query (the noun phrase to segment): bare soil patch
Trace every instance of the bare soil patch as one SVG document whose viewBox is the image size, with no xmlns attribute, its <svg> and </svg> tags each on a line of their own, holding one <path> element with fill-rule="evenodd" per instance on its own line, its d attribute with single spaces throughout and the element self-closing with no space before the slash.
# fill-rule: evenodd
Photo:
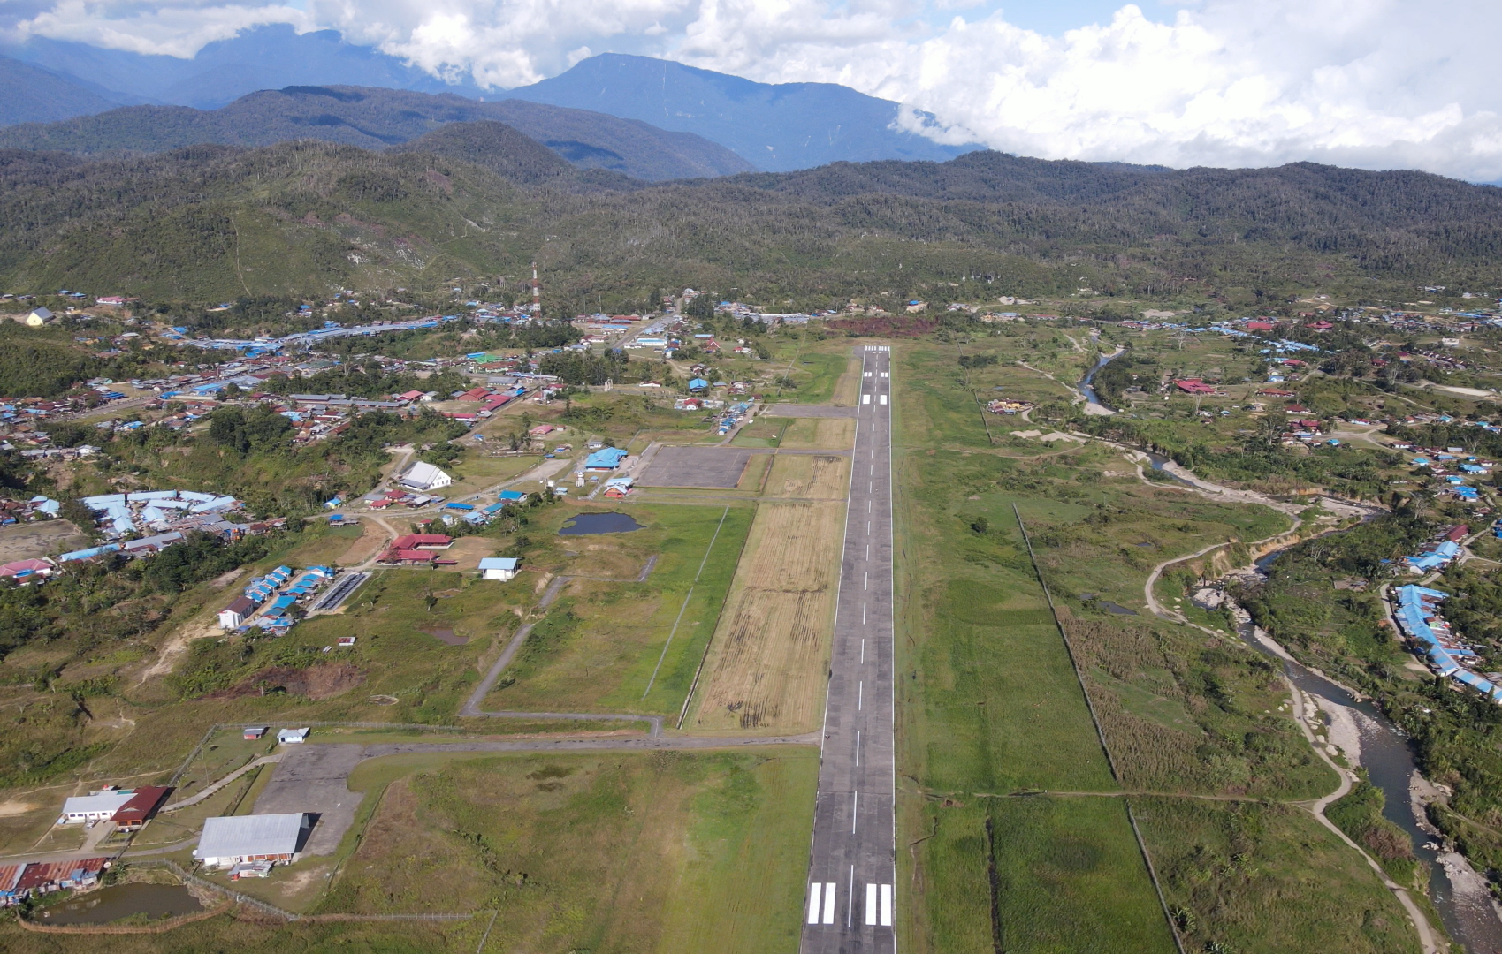
<svg viewBox="0 0 1502 955">
<path fill-rule="evenodd" d="M 13 525 L 9 527 L 0 528 L 0 563 L 36 558 L 40 558 L 89 546 L 89 541 L 72 522 L 61 520 L 48 520 Z"/>
<path fill-rule="evenodd" d="M 231 688 L 208 695 L 208 699 L 233 699 L 278 691 L 315 700 L 330 699 L 361 685 L 366 681 L 366 672 L 349 663 L 325 663 L 302 669 L 275 667 L 261 670 Z"/>
<path fill-rule="evenodd" d="M 385 528 L 373 521 L 361 521 L 362 535 L 339 557 L 337 562 L 340 566 L 347 567 L 355 566 L 373 557 L 383 549 L 390 538 Z"/>
<path fill-rule="evenodd" d="M 843 500 L 847 494 L 849 483 L 849 459 L 839 456 L 809 455 L 778 455 L 768 479 L 765 492 L 768 496 L 828 500 Z"/>
<path fill-rule="evenodd" d="M 431 629 L 424 632 L 445 644 L 451 646 L 462 646 L 469 642 L 468 638 L 456 635 L 454 630 L 446 628 Z"/>
</svg>

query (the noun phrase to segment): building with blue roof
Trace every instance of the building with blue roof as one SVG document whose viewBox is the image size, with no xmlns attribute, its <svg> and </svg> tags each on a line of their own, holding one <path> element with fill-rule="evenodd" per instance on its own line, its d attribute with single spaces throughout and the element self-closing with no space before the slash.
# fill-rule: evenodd
<svg viewBox="0 0 1502 955">
<path fill-rule="evenodd" d="M 586 470 L 609 471 L 616 469 L 629 455 L 626 450 L 618 448 L 603 448 L 590 454 L 586 459 L 585 466 Z"/>
</svg>

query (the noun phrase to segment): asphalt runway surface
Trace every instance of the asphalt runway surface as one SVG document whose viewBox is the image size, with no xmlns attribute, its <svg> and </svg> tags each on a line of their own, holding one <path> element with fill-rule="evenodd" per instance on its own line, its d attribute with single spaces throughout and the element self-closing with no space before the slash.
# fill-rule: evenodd
<svg viewBox="0 0 1502 955">
<path fill-rule="evenodd" d="M 871 345 L 857 350 L 863 365 L 855 445 L 834 632 L 813 840 L 803 915 L 803 952 L 895 952 L 895 876 L 894 647 L 893 630 L 890 363 L 890 347 Z"/>
</svg>

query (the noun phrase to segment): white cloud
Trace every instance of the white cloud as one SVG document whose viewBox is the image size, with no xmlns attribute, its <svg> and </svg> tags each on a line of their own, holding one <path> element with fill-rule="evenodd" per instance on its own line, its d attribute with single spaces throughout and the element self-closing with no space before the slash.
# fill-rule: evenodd
<svg viewBox="0 0 1502 955">
<path fill-rule="evenodd" d="M 471 73 L 480 84 L 511 88 L 566 69 L 585 51 L 617 50 L 653 54 L 769 82 L 814 80 L 841 83 L 934 114 L 935 122 L 905 114 L 908 127 L 946 141 L 973 139 L 997 148 L 1036 156 L 1189 165 L 1261 165 L 1306 159 L 1372 167 L 1417 167 L 1477 180 L 1502 180 L 1502 93 L 1477 46 L 1502 33 L 1502 5 L 1492 0 L 1262 0 L 1187 0 L 1168 23 L 1151 20 L 1135 5 L 1123 5 L 1111 20 L 1052 37 L 1017 27 L 983 0 L 309 0 L 298 6 L 180 0 L 150 4 L 137 0 L 24 0 L 31 6 L 10 31 L 81 40 L 102 46 L 186 56 L 206 43 L 263 23 L 286 22 L 302 30 L 330 27 L 445 77 Z"/>
</svg>

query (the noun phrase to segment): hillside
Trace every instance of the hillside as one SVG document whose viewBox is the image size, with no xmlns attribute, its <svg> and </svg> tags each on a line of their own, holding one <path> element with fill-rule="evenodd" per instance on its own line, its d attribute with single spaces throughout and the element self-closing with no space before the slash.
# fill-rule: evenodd
<svg viewBox="0 0 1502 955">
<path fill-rule="evenodd" d="M 594 111 L 648 122 L 665 129 L 693 133 L 728 147 L 756 168 L 772 171 L 805 169 L 834 162 L 863 162 L 886 159 L 943 161 L 975 147 L 945 147 L 923 136 L 892 129 L 900 104 L 866 95 L 836 84 L 802 83 L 771 85 L 654 58 L 604 53 L 584 60 L 564 73 L 505 94 L 513 98 Z"/>
<path fill-rule="evenodd" d="M 604 169 L 647 180 L 726 175 L 753 168 L 728 150 L 692 134 L 663 131 L 642 122 L 588 112 L 520 101 L 478 102 L 451 94 L 437 95 L 401 90 L 336 86 L 332 87 L 292 87 L 251 93 L 216 111 L 177 106 L 135 106 L 49 124 L 30 124 L 0 129 L 0 148 L 55 150 L 87 155 L 123 150 L 158 152 L 207 143 L 252 147 L 299 139 L 314 139 L 379 150 L 409 141 L 448 123 L 490 120 L 505 123 L 544 144 L 580 168 Z"/>
<path fill-rule="evenodd" d="M 443 288 L 455 277 L 476 276 L 513 289 L 534 256 L 544 267 L 545 306 L 552 315 L 595 309 L 609 296 L 626 306 L 674 286 L 730 290 L 753 300 L 818 307 L 879 294 L 977 300 L 996 295 L 1069 295 L 1086 286 L 1096 295 L 1181 295 L 1249 309 L 1313 287 L 1364 295 L 1410 295 L 1415 283 L 1488 289 L 1502 248 L 1502 191 L 1412 172 L 1367 172 L 1303 164 L 1260 170 L 1171 170 L 1031 160 L 985 151 L 942 163 L 842 164 L 812 171 L 647 184 L 566 168 L 537 145 L 496 123 L 453 125 L 394 152 L 304 141 L 251 150 L 207 145 L 158 155 L 89 160 L 67 154 L 11 151 L 0 159 L 0 288 L 10 291 L 69 287 L 193 302 L 351 288 Z"/>
<path fill-rule="evenodd" d="M 46 123 L 99 112 L 115 108 L 130 100 L 116 96 L 112 98 L 103 91 L 75 79 L 9 58 L 0 57 L 0 88 L 7 94 L 0 102 L 0 126 L 24 123 Z"/>
</svg>

